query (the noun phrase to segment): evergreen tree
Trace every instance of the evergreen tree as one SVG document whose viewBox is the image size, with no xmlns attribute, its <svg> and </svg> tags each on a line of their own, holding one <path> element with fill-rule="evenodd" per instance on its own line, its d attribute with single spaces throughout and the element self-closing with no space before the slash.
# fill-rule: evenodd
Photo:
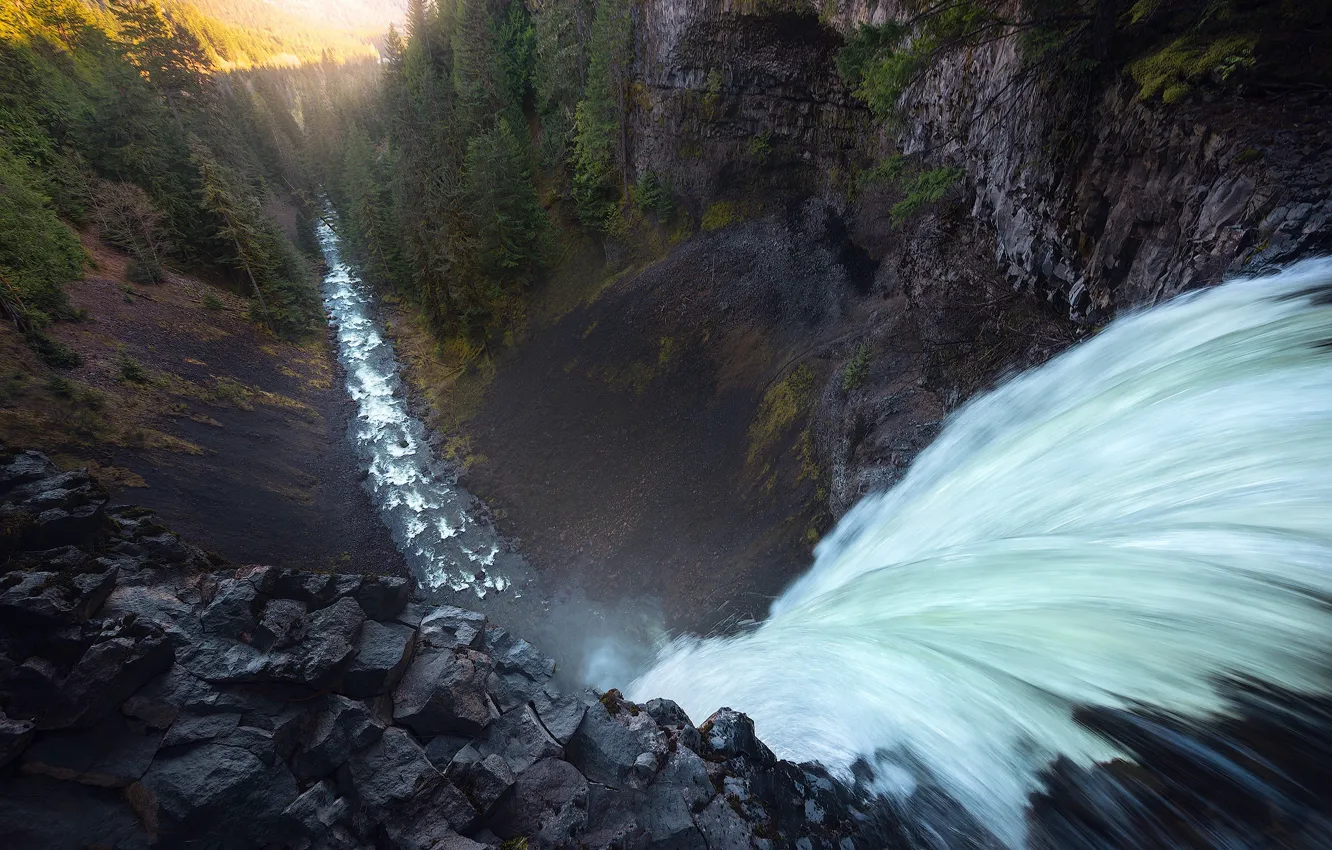
<svg viewBox="0 0 1332 850">
<path fill-rule="evenodd" d="M 628 191 L 627 91 L 633 39 L 629 0 L 602 0 L 598 6 L 591 31 L 588 78 L 584 99 L 578 104 L 575 116 L 574 197 L 580 218 L 587 226 L 606 227 Z"/>
</svg>

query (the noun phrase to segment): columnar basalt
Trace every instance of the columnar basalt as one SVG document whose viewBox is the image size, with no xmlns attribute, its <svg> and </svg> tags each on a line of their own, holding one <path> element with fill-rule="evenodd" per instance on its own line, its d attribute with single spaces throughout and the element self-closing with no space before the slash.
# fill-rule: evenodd
<svg viewBox="0 0 1332 850">
<path fill-rule="evenodd" d="M 145 510 L 108 507 L 105 492 L 83 471 L 61 473 L 41 454 L 4 452 L 0 457 L 0 515 L 5 519 L 0 599 L 0 842 L 8 847 L 377 848 L 651 847 L 666 848 L 879 846 L 863 800 L 818 767 L 779 761 L 758 741 L 748 718 L 724 708 L 698 729 L 676 705 L 663 699 L 636 706 L 615 692 L 561 692 L 553 683 L 555 663 L 526 641 L 464 609 L 423 605 L 406 578 L 293 571 L 265 565 L 226 566 L 180 540 Z"/>
</svg>

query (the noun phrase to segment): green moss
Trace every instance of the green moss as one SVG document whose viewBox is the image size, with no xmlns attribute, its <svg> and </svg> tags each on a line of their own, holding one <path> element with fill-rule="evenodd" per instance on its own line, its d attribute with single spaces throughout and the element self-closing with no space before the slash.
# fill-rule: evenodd
<svg viewBox="0 0 1332 850">
<path fill-rule="evenodd" d="M 1166 104 L 1178 103 L 1187 97 L 1198 84 L 1210 79 L 1224 84 L 1239 71 L 1254 67 L 1253 53 L 1258 36 L 1249 34 L 1233 34 L 1209 38 L 1190 33 L 1174 40 L 1158 50 L 1130 64 L 1129 73 L 1139 86 L 1139 99 L 1146 101 L 1158 98 Z"/>
<path fill-rule="evenodd" d="M 772 135 L 770 130 L 766 129 L 751 138 L 748 144 L 748 149 L 749 155 L 761 164 L 766 163 L 772 152 Z"/>
<path fill-rule="evenodd" d="M 748 461 L 753 464 L 762 452 L 774 444 L 782 433 L 808 411 L 813 399 L 814 373 L 808 365 L 802 364 L 783 380 L 773 385 L 764 396 L 757 414 L 748 431 Z"/>
<path fill-rule="evenodd" d="M 894 226 L 899 226 L 926 206 L 941 200 L 948 190 L 960 180 L 964 173 L 961 168 L 945 166 L 920 172 L 911 182 L 906 185 L 904 197 L 893 206 L 890 212 Z"/>
<path fill-rule="evenodd" d="M 866 343 L 858 345 L 853 355 L 848 361 L 842 372 L 841 386 L 844 392 L 850 392 L 861 387 L 868 378 L 869 368 L 873 358 L 872 348 Z"/>
<path fill-rule="evenodd" d="M 710 204 L 705 208 L 700 225 L 702 230 L 707 231 L 717 230 L 738 223 L 743 220 L 739 207 L 736 203 L 728 201 L 720 201 Z"/>
</svg>

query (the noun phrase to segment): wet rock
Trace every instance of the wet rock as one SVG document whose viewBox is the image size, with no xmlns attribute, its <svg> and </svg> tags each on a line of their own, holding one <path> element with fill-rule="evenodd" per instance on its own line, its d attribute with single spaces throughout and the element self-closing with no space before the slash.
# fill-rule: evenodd
<svg viewBox="0 0 1332 850">
<path fill-rule="evenodd" d="M 141 780 L 128 788 L 128 798 L 155 841 L 170 845 L 188 842 L 192 848 L 233 847 L 243 843 L 260 844 L 282 825 L 281 814 L 297 797 L 296 782 L 281 761 L 270 765 L 245 749 L 215 743 L 161 751 Z"/>
<path fill-rule="evenodd" d="M 544 759 L 518 775 L 513 792 L 498 804 L 486 821 L 487 826 L 503 839 L 526 837 L 537 847 L 567 846 L 586 827 L 588 816 L 588 780 L 568 762 L 556 759 Z"/>
<path fill-rule="evenodd" d="M 201 616 L 202 625 L 208 633 L 239 639 L 243 636 L 248 637 L 257 626 L 255 611 L 258 595 L 251 582 L 230 578 L 222 581 L 213 599 Z"/>
<path fill-rule="evenodd" d="M 491 721 L 491 710 L 485 687 L 485 683 L 489 670 L 486 656 L 469 651 L 432 650 L 419 655 L 409 668 L 394 693 L 394 721 L 409 727 L 422 738 L 441 734 L 479 735 Z M 427 632 L 423 624 L 422 635 Z"/>
<path fill-rule="evenodd" d="M 265 604 L 262 615 L 254 631 L 251 644 L 260 650 L 285 649 L 295 642 L 296 633 L 307 612 L 305 604 L 297 600 L 283 599 L 272 599 Z"/>
<path fill-rule="evenodd" d="M 365 698 L 389 691 L 396 687 L 408 667 L 415 649 L 417 632 L 409 627 L 394 623 L 382 623 L 372 619 L 364 622 L 357 641 L 355 655 L 346 673 L 342 690 L 351 697 Z"/>
<path fill-rule="evenodd" d="M 469 648 L 479 650 L 484 644 L 486 624 L 486 617 L 482 614 L 450 606 L 444 606 L 425 615 L 420 624 L 420 640 L 423 646 L 439 649 Z"/>
<path fill-rule="evenodd" d="M 645 831 L 644 847 L 660 850 L 711 850 L 693 820 L 689 804 L 677 788 L 667 784 L 654 784 L 648 788 L 637 814 L 638 825 Z"/>
<path fill-rule="evenodd" d="M 615 700 L 616 691 L 611 691 L 602 699 L 589 706 L 582 722 L 566 747 L 566 758 L 591 781 L 614 787 L 630 784 L 641 785 L 667 750 L 666 738 L 648 713 L 632 707 L 619 707 Z M 650 768 L 646 769 L 639 756 L 648 756 Z M 617 707 L 613 716 L 606 703 Z"/>
<path fill-rule="evenodd" d="M 365 578 L 355 593 L 354 597 L 370 620 L 389 621 L 400 615 L 410 600 L 413 585 L 408 579 L 399 577 L 377 576 Z"/>
<path fill-rule="evenodd" d="M 485 739 L 476 743 L 477 751 L 483 755 L 497 754 L 505 758 L 514 772 L 518 774 L 538 761 L 548 758 L 564 758 L 564 749 L 549 733 L 533 710 L 528 705 L 503 715 L 492 724 Z"/>
<path fill-rule="evenodd" d="M 756 737 L 752 720 L 745 715 L 728 708 L 722 708 L 711 716 L 700 728 L 705 746 L 710 753 L 723 758 L 746 757 L 758 764 L 768 766 L 776 763 L 775 755 Z"/>
<path fill-rule="evenodd" d="M 562 745 L 567 745 L 581 723 L 587 710 L 587 701 L 576 695 L 568 694 L 557 698 L 544 708 L 537 708 L 541 723 L 554 739 Z"/>
<path fill-rule="evenodd" d="M 709 850 L 750 850 L 753 846 L 753 829 L 732 807 L 724 798 L 719 796 L 706 806 L 694 819 L 699 831 L 703 837 Z"/>
<path fill-rule="evenodd" d="M 677 748 L 674 752 L 670 753 L 654 781 L 655 785 L 669 789 L 683 799 L 691 811 L 697 811 L 707 804 L 716 794 L 704 762 L 694 751 L 684 748 Z"/>
<path fill-rule="evenodd" d="M 322 700 L 322 704 L 311 714 L 299 739 L 299 749 L 292 763 L 293 772 L 302 781 L 321 778 L 331 773 L 353 754 L 374 744 L 384 732 L 384 725 L 364 704 L 340 695 L 330 695 Z"/>
<path fill-rule="evenodd" d="M 12 719 L 6 716 L 4 712 L 0 710 L 0 768 L 9 763 L 22 754 L 32 739 L 35 726 L 30 721 Z"/>
</svg>

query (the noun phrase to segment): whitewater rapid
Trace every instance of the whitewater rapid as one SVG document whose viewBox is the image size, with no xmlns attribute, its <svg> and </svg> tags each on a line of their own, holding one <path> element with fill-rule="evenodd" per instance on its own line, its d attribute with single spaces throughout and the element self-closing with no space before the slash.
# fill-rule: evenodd
<svg viewBox="0 0 1332 850">
<path fill-rule="evenodd" d="M 358 407 L 349 435 L 366 469 L 365 483 L 382 518 L 417 579 L 428 588 L 471 593 L 478 599 L 510 589 L 511 579 L 495 566 L 502 545 L 491 527 L 472 518 L 473 497 L 457 484 L 456 475 L 436 459 L 423 424 L 411 414 L 392 344 L 383 338 L 373 314 L 373 295 L 340 256 L 338 237 L 326 222 L 318 224 L 318 238 L 328 268 L 322 286 L 325 306 L 337 335 L 339 359 L 346 376 L 346 391 Z"/>
<path fill-rule="evenodd" d="M 1076 708 L 1129 709 L 1197 724 L 1230 713 L 1222 682 L 1257 680 L 1300 695 L 1328 693 L 1332 628 L 1332 261 L 1316 259 L 1264 277 L 1236 280 L 1115 321 L 1095 337 L 964 406 L 895 488 L 863 500 L 816 549 L 813 567 L 775 602 L 767 620 L 751 632 L 723 639 L 678 639 L 630 689 L 631 698 L 671 697 L 700 722 L 722 705 L 749 713 L 761 738 L 784 758 L 818 761 L 846 776 L 862 756 L 875 765 L 877 790 L 907 800 L 924 782 L 941 789 L 1009 847 L 1025 843 L 1027 798 L 1042 789 L 1040 774 L 1059 756 L 1083 767 L 1133 755 L 1074 721 Z"/>
</svg>

